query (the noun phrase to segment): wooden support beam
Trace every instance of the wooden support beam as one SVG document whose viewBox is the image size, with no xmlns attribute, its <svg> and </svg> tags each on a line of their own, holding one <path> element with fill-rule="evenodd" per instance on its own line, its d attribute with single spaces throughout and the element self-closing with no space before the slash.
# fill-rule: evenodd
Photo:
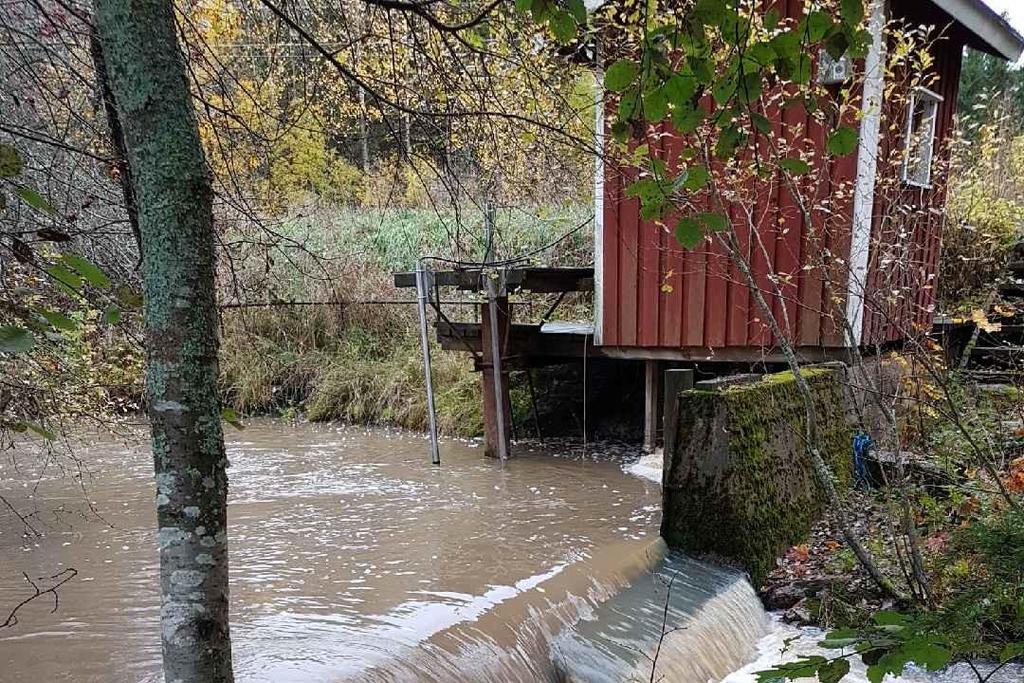
<svg viewBox="0 0 1024 683">
<path fill-rule="evenodd" d="M 481 303 L 481 319 L 480 336 L 483 359 L 480 363 L 485 439 L 485 456 L 496 458 L 501 457 L 501 442 L 504 441 L 504 452 L 510 455 L 511 409 L 509 393 L 509 380 L 507 368 L 501 362 L 500 392 L 496 392 L 494 367 L 491 351 L 491 329 L 489 303 Z M 507 297 L 496 297 L 498 348 L 505 349 L 509 326 Z M 498 410 L 504 416 L 503 425 L 505 430 L 499 430 Z M 496 406 L 496 393 L 500 395 L 502 406 Z"/>
<path fill-rule="evenodd" d="M 511 291 L 524 291 L 536 293 L 557 293 L 579 291 L 593 291 L 593 267 L 574 268 L 570 267 L 513 267 L 500 270 L 501 287 L 499 293 L 503 295 Z M 485 278 L 490 277 L 481 267 L 460 269 L 447 271 L 438 271 L 433 274 L 435 284 L 440 287 L 455 287 L 461 290 L 482 292 L 486 290 Z M 407 288 L 415 286 L 415 273 L 407 272 L 400 272 L 393 275 L 395 288 Z"/>
<path fill-rule="evenodd" d="M 645 360 L 644 364 L 645 374 L 645 401 L 644 424 L 644 435 L 643 448 L 645 452 L 650 453 L 655 451 L 657 443 L 658 409 L 659 387 L 660 383 L 659 360 Z"/>
</svg>

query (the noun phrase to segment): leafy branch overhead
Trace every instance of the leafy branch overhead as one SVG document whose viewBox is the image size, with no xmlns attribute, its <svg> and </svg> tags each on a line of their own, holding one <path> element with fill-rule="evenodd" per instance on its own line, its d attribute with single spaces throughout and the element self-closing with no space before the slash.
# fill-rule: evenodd
<svg viewBox="0 0 1024 683">
<path fill-rule="evenodd" d="M 815 55 L 826 53 L 833 59 L 864 57 L 871 38 L 865 26 L 864 0 L 813 1 L 799 22 L 783 18 L 777 9 L 763 11 L 757 3 L 742 3 L 735 0 L 695 0 L 674 11 L 660 9 L 655 13 L 622 2 L 620 15 L 594 22 L 598 41 L 627 44 L 630 52 L 604 66 L 604 89 L 618 101 L 608 121 L 614 141 L 623 146 L 646 137 L 646 127 L 669 126 L 685 138 L 681 161 L 675 169 L 644 146 L 645 155 L 634 152 L 628 156 L 640 169 L 639 177 L 627 188 L 627 196 L 639 199 L 644 219 L 663 221 L 671 212 L 680 214 L 675 227 L 676 237 L 685 248 L 698 247 L 707 233 L 731 227 L 724 201 L 698 197 L 713 186 L 716 169 L 752 153 L 751 148 L 772 147 L 773 124 L 765 112 L 780 98 L 782 108 L 803 107 L 809 112 L 829 105 L 828 96 L 813 81 Z M 563 44 L 578 39 L 578 31 L 589 27 L 579 1 L 517 0 L 517 8 L 548 28 Z M 821 153 L 843 158 L 857 149 L 858 133 L 834 116 Z M 761 175 L 779 173 L 801 176 L 814 170 L 810 160 L 780 153 L 774 164 L 761 149 Z"/>
</svg>

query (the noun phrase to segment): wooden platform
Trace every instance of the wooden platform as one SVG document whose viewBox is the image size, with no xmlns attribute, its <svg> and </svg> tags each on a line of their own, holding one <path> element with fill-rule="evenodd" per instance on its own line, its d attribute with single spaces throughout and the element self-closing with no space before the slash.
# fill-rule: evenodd
<svg viewBox="0 0 1024 683">
<path fill-rule="evenodd" d="M 594 286 L 594 269 L 590 267 L 509 267 L 497 269 L 465 268 L 429 272 L 434 287 L 453 287 L 465 291 L 485 291 L 484 277 L 496 272 L 498 276 L 498 295 L 504 296 L 511 292 L 554 293 L 592 291 Z M 416 288 L 415 272 L 394 273 L 394 286 L 400 288 Z"/>
</svg>

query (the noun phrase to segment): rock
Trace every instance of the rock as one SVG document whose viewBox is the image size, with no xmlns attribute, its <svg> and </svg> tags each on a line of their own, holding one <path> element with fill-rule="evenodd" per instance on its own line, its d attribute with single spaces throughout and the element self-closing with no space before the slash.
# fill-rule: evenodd
<svg viewBox="0 0 1024 683">
<path fill-rule="evenodd" d="M 771 611 L 784 610 L 788 610 L 807 597 L 806 591 L 800 586 L 793 583 L 784 583 L 767 587 L 763 595 L 762 600 L 766 609 Z"/>
<path fill-rule="evenodd" d="M 807 598 L 803 598 L 797 603 L 786 611 L 783 617 L 786 622 L 799 625 L 812 625 L 816 624 L 816 619 L 815 614 L 819 605 L 818 601 Z"/>
</svg>

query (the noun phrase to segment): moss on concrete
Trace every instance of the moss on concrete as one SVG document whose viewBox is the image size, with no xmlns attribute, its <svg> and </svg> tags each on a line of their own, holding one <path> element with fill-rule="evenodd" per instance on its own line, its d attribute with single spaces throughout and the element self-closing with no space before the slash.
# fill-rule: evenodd
<svg viewBox="0 0 1024 683">
<path fill-rule="evenodd" d="M 804 540 L 823 508 L 805 443 L 806 413 L 791 372 L 769 375 L 757 383 L 731 386 L 719 391 L 686 391 L 679 396 L 679 428 L 676 453 L 666 455 L 665 500 L 662 532 L 670 546 L 692 552 L 713 554 L 738 564 L 748 571 L 757 586 L 775 564 L 777 556 L 788 547 Z M 845 419 L 841 374 L 831 368 L 811 368 L 804 372 L 814 394 L 822 443 L 817 445 L 836 474 L 840 491 L 849 487 L 852 475 L 851 430 Z"/>
</svg>

